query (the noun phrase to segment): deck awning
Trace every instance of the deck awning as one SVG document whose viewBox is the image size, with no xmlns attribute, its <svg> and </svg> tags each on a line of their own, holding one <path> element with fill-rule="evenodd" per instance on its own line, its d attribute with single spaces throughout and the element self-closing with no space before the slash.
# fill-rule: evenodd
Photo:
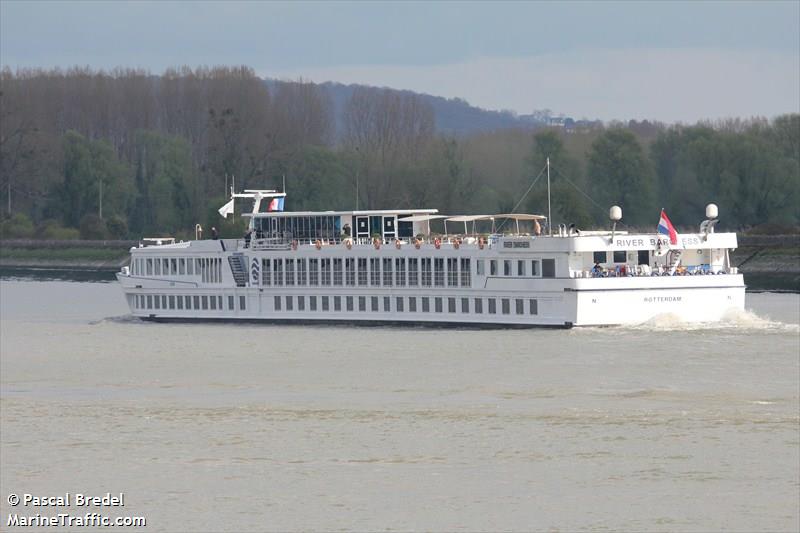
<svg viewBox="0 0 800 533">
<path fill-rule="evenodd" d="M 517 220 L 544 220 L 548 217 L 542 215 L 530 214 L 499 214 L 494 216 L 494 218 L 505 218 Z"/>
<path fill-rule="evenodd" d="M 421 215 L 414 215 L 402 218 L 398 218 L 398 221 L 407 222 L 423 222 L 438 219 L 449 218 L 445 215 L 425 214 Z"/>
</svg>

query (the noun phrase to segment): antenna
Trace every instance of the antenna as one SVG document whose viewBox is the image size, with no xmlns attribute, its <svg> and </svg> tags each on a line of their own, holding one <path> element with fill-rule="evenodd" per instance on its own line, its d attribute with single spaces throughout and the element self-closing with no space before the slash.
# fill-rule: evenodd
<svg viewBox="0 0 800 533">
<path fill-rule="evenodd" d="M 285 195 L 286 191 L 286 185 L 285 174 L 282 175 L 283 181 L 283 192 Z"/>
<path fill-rule="evenodd" d="M 550 160 L 548 155 L 546 160 L 547 174 L 547 182 L 548 204 L 548 222 L 549 236 L 553 236 L 552 229 L 552 218 L 551 207 L 550 174 Z"/>
</svg>

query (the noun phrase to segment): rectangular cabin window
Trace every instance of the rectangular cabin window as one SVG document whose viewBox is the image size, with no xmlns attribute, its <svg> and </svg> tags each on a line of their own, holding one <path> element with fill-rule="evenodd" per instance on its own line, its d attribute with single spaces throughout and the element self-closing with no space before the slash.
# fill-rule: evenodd
<svg viewBox="0 0 800 533">
<path fill-rule="evenodd" d="M 192 297 L 187 295 L 184 299 L 185 301 L 185 307 L 187 310 L 191 310 L 192 308 Z"/>
<path fill-rule="evenodd" d="M 409 297 L 408 305 L 409 311 L 409 312 L 416 313 L 417 311 L 417 298 L 415 297 Z"/>
<path fill-rule="evenodd" d="M 285 299 L 285 307 L 286 311 L 293 311 L 293 297 L 291 296 L 286 296 Z"/>
<path fill-rule="evenodd" d="M 333 258 L 333 284 L 336 286 L 343 286 L 343 262 L 342 258 Z"/>
<path fill-rule="evenodd" d="M 366 311 L 366 297 L 364 296 L 359 296 L 358 299 L 358 309 L 361 313 Z"/>
<path fill-rule="evenodd" d="M 537 260 L 532 260 L 531 263 L 531 276 L 535 277 L 539 277 L 540 275 L 539 261 Z"/>
<path fill-rule="evenodd" d="M 208 302 L 208 297 L 207 295 L 203 295 L 202 297 L 201 295 L 201 300 L 202 310 L 208 310 L 209 305 Z"/>
<path fill-rule="evenodd" d="M 524 314 L 524 300 L 522 299 L 515 299 L 516 314 L 520 315 Z"/>
<path fill-rule="evenodd" d="M 392 286 L 393 283 L 392 260 L 391 258 L 383 258 L 383 286 Z"/>
<path fill-rule="evenodd" d="M 335 296 L 333 297 L 334 305 L 334 311 L 341 311 L 341 297 L 339 296 Z"/>
<path fill-rule="evenodd" d="M 496 306 L 496 299 L 494 298 L 489 298 L 488 301 L 488 310 L 489 314 L 496 314 L 497 311 Z"/>
<path fill-rule="evenodd" d="M 159 258 L 155 258 L 157 259 L 154 259 L 154 275 L 158 276 L 161 275 L 161 261 Z"/>
<path fill-rule="evenodd" d="M 317 311 L 317 297 L 315 296 L 309 296 L 309 307 L 310 311 Z"/>
<path fill-rule="evenodd" d="M 146 261 L 146 274 L 149 275 L 153 275 L 153 262 L 152 258 L 148 258 Z"/>
<path fill-rule="evenodd" d="M 210 309 L 212 310 L 216 310 L 217 306 L 217 301 L 216 297 L 212 296 L 210 298 Z"/>
<path fill-rule="evenodd" d="M 162 274 L 165 276 L 171 275 L 170 270 L 170 261 L 167 257 L 162 260 L 163 261 Z"/>
<path fill-rule="evenodd" d="M 195 269 L 196 275 L 202 275 L 202 259 L 198 258 L 195 261 Z"/>
<path fill-rule="evenodd" d="M 637 263 L 640 265 L 650 265 L 650 250 L 639 250 L 637 253 Z"/>
<path fill-rule="evenodd" d="M 285 285 L 290 286 L 294 286 L 295 282 L 295 263 L 294 259 L 285 259 Z"/>
<path fill-rule="evenodd" d="M 178 310 L 182 310 L 184 306 L 183 307 L 184 300 L 183 296 L 177 296 L 176 299 L 176 307 Z"/>
<path fill-rule="evenodd" d="M 169 309 L 175 309 L 175 296 L 171 295 L 168 298 L 168 303 Z"/>
<path fill-rule="evenodd" d="M 229 311 L 233 311 L 234 309 L 234 296 L 230 295 L 227 297 L 228 303 L 228 309 Z"/>
<path fill-rule="evenodd" d="M 502 308 L 502 314 L 510 314 L 510 299 L 504 298 L 501 300 Z"/>
<path fill-rule="evenodd" d="M 555 278 L 555 259 L 542 259 L 542 277 L 547 278 Z"/>
<path fill-rule="evenodd" d="M 456 299 L 453 297 L 449 297 L 448 300 L 448 312 L 451 313 L 455 313 L 456 311 Z"/>
<path fill-rule="evenodd" d="M 321 258 L 321 281 L 323 286 L 331 286 L 331 258 Z"/>
<path fill-rule="evenodd" d="M 154 308 L 156 309 L 160 309 L 160 296 L 156 295 L 154 298 L 154 304 L 155 304 Z"/>
<path fill-rule="evenodd" d="M 147 295 L 147 309 L 152 309 L 153 307 L 152 297 L 151 295 Z"/>
<path fill-rule="evenodd" d="M 178 268 L 178 274 L 181 275 L 185 275 L 186 271 L 186 262 L 185 258 L 181 258 L 179 259 Z"/>
<path fill-rule="evenodd" d="M 301 286 L 305 286 L 307 283 L 307 278 L 306 259 L 302 258 L 296 260 L 297 268 L 297 285 Z"/>
<path fill-rule="evenodd" d="M 167 309 L 167 297 L 166 295 L 162 295 L 161 298 L 162 309 Z"/>
<path fill-rule="evenodd" d="M 283 286 L 283 260 L 279 258 L 273 260 L 273 281 L 275 286 Z"/>
<path fill-rule="evenodd" d="M 351 257 L 345 258 L 345 282 L 347 286 L 355 286 L 355 259 Z"/>
<path fill-rule="evenodd" d="M 422 280 L 421 285 L 424 287 L 430 287 L 432 284 L 432 262 L 431 258 L 421 258 L 421 268 Z"/>
<path fill-rule="evenodd" d="M 319 260 L 315 258 L 313 259 L 309 259 L 309 285 L 314 286 L 319 286 L 319 277 L 318 272 L 319 268 Z"/>
<path fill-rule="evenodd" d="M 430 312 L 430 298 L 428 297 L 423 297 L 421 298 L 422 302 L 422 312 L 426 312 L 424 313 Z"/>
<path fill-rule="evenodd" d="M 408 258 L 408 286 L 418 286 L 418 258 Z"/>
<path fill-rule="evenodd" d="M 444 258 L 434 258 L 434 282 L 435 286 L 444 287 Z"/>
<path fill-rule="evenodd" d="M 404 304 L 403 297 L 396 297 L 396 310 L 401 313 L 404 312 Z"/>
<path fill-rule="evenodd" d="M 193 308 L 196 310 L 200 310 L 200 297 L 198 296 L 194 296 L 193 299 L 193 304 L 194 304 Z"/>
<path fill-rule="evenodd" d="M 405 287 L 406 283 L 405 258 L 395 258 L 395 285 L 399 287 Z"/>
<path fill-rule="evenodd" d="M 480 260 L 476 260 L 476 275 L 479 276 L 484 276 L 485 274 L 485 264 L 483 259 L 478 259 Z"/>
<path fill-rule="evenodd" d="M 523 260 L 518 260 L 517 263 L 517 276 L 525 276 L 525 261 Z"/>
<path fill-rule="evenodd" d="M 480 298 L 474 298 L 474 312 L 477 314 L 482 314 L 483 312 L 483 304 L 482 306 L 483 300 Z"/>
<path fill-rule="evenodd" d="M 274 296 L 273 309 L 276 311 L 281 311 L 282 308 L 281 305 L 282 304 L 280 296 Z"/>
<path fill-rule="evenodd" d="M 174 276 L 174 275 L 178 275 L 178 263 L 176 258 L 172 258 L 171 260 L 170 258 L 170 274 Z"/>
<path fill-rule="evenodd" d="M 262 259 L 262 277 L 261 284 L 264 286 L 270 286 L 272 278 L 272 264 L 271 259 Z"/>
<path fill-rule="evenodd" d="M 503 275 L 506 276 L 510 276 L 512 275 L 511 270 L 511 261 L 509 260 L 504 260 L 503 263 Z"/>
<path fill-rule="evenodd" d="M 354 311 L 354 297 L 352 296 L 347 296 L 346 299 L 346 310 L 350 312 Z"/>
<path fill-rule="evenodd" d="M 435 312 L 440 313 L 443 311 L 442 301 L 442 297 L 436 297 L 435 296 L 434 301 Z"/>
<path fill-rule="evenodd" d="M 366 286 L 368 277 L 367 262 L 367 258 L 357 258 L 358 274 L 358 286 Z"/>
<path fill-rule="evenodd" d="M 329 311 L 330 305 L 329 297 L 327 296 L 322 296 L 321 299 L 321 307 L 322 311 Z"/>
<path fill-rule="evenodd" d="M 452 258 L 447 258 L 447 285 L 450 287 L 458 287 L 458 258 L 454 258 L 450 257 Z"/>
<path fill-rule="evenodd" d="M 626 251 L 622 250 L 614 250 L 613 255 L 614 263 L 625 263 L 627 259 L 627 255 Z"/>
<path fill-rule="evenodd" d="M 187 275 L 194 275 L 194 260 L 190 258 L 186 260 L 188 261 L 186 266 L 187 270 Z"/>
<path fill-rule="evenodd" d="M 391 298 L 387 296 L 383 298 L 383 308 L 384 312 L 390 312 L 391 310 Z"/>
<path fill-rule="evenodd" d="M 297 299 L 297 305 L 298 311 L 305 311 L 305 297 L 303 296 L 298 296 Z"/>
<path fill-rule="evenodd" d="M 370 284 L 373 286 L 380 286 L 380 258 L 370 258 Z"/>
<path fill-rule="evenodd" d="M 471 287 L 471 274 L 472 276 L 471 267 L 471 258 L 460 258 L 461 276 L 461 287 Z"/>
<path fill-rule="evenodd" d="M 218 303 L 218 307 L 221 311 L 223 309 L 223 305 L 222 296 L 217 296 Z"/>
<path fill-rule="evenodd" d="M 593 263 L 607 263 L 607 252 L 605 251 L 594 251 L 593 254 Z"/>
<path fill-rule="evenodd" d="M 461 298 L 461 312 L 467 314 L 469 313 L 469 298 Z"/>
<path fill-rule="evenodd" d="M 372 296 L 371 299 L 371 309 L 374 313 L 375 312 L 379 311 L 378 301 L 378 297 L 376 296 Z"/>
<path fill-rule="evenodd" d="M 529 299 L 529 314 L 533 315 L 537 315 L 538 313 L 538 300 L 536 299 Z"/>
<path fill-rule="evenodd" d="M 246 308 L 246 297 L 244 296 L 240 296 L 239 299 L 239 306 L 240 310 L 244 311 Z"/>
<path fill-rule="evenodd" d="M 489 275 L 492 276 L 496 276 L 498 271 L 497 264 L 497 260 L 491 260 L 489 261 L 490 269 Z"/>
</svg>

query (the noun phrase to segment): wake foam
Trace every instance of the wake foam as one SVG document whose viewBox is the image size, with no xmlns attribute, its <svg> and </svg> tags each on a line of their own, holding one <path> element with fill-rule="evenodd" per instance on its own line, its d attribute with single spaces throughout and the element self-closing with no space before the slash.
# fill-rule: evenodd
<svg viewBox="0 0 800 533">
<path fill-rule="evenodd" d="M 718 330 L 722 329 L 729 330 L 747 330 L 785 332 L 800 332 L 800 325 L 780 322 L 761 317 L 751 311 L 732 308 L 725 313 L 720 321 L 712 322 L 689 322 L 682 319 L 677 314 L 667 313 L 658 315 L 640 324 L 629 326 L 618 326 L 622 329 L 627 329 L 655 331 L 677 331 Z"/>
</svg>

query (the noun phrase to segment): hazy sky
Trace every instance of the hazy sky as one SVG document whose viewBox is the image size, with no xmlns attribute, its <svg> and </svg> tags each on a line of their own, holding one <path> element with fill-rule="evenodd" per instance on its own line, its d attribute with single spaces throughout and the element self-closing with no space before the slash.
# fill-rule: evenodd
<svg viewBox="0 0 800 533">
<path fill-rule="evenodd" d="M 461 2 L 147 2 L 55 1 L 24 2 L 0 0 L 0 64 L 13 68 L 88 65 L 93 67 L 138 66 L 157 72 L 174 65 L 246 64 L 263 77 L 294 78 L 387 86 L 461 98 L 487 109 L 511 109 L 520 113 L 546 108 L 575 117 L 610 119 L 647 118 L 673 122 L 732 116 L 772 115 L 800 111 L 800 1 L 724 2 Z"/>
</svg>

